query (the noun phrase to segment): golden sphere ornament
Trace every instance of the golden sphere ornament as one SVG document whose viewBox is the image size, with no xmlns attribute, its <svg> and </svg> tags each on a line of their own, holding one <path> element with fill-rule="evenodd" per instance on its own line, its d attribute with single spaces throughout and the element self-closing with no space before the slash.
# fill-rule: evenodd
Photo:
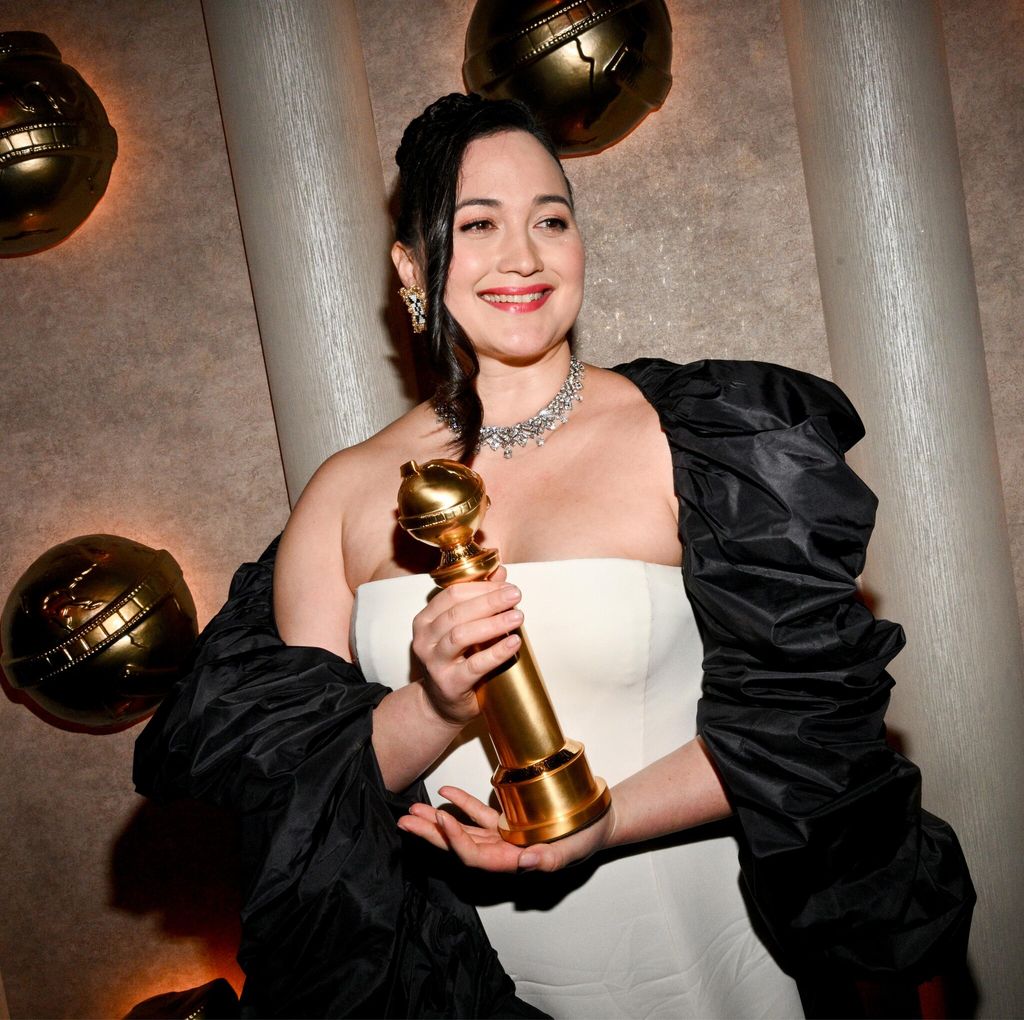
<svg viewBox="0 0 1024 1020">
<path fill-rule="evenodd" d="M 117 153 L 117 137 L 96 94 L 75 70 L 62 62 L 60 52 L 47 36 L 32 32 L 0 32 L 0 256 L 31 255 L 65 240 L 88 217 L 105 192 Z"/>
<path fill-rule="evenodd" d="M 477 0 L 467 29 L 463 75 L 467 89 L 489 98 L 521 99 L 546 126 L 562 156 L 589 155 L 617 143 L 649 113 L 662 105 L 671 87 L 672 30 L 665 0 L 536 0 L 514 3 L 503 0 Z"/>
<path fill-rule="evenodd" d="M 25 571 L 9 595 L 0 620 L 1 666 L 9 684 L 36 714 L 60 727 L 89 732 L 109 732 L 125 728 L 152 713 L 188 663 L 197 636 L 196 607 L 177 563 L 171 555 L 126 538 L 108 535 L 88 535 L 66 541 L 45 552 Z"/>
<path fill-rule="evenodd" d="M 500 557 L 495 549 L 483 549 L 476 544 L 474 537 L 490 504 L 481 476 L 459 462 L 445 459 L 436 459 L 421 465 L 412 460 L 401 466 L 402 481 L 398 497 L 398 516 L 400 527 L 417 540 L 441 549 L 441 562 L 430 575 L 441 588 L 460 581 L 484 580 L 500 566 Z"/>
</svg>

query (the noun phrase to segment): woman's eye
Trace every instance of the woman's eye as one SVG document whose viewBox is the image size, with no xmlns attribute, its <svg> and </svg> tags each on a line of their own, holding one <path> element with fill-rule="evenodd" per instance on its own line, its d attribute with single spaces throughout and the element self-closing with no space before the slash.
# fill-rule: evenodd
<svg viewBox="0 0 1024 1020">
<path fill-rule="evenodd" d="M 484 232 L 494 225 L 488 220 L 475 220 L 460 225 L 459 230 L 464 233 Z"/>
<path fill-rule="evenodd" d="M 539 226 L 545 229 L 560 231 L 568 230 L 568 223 L 566 219 L 558 216 L 546 217 L 540 221 Z"/>
</svg>

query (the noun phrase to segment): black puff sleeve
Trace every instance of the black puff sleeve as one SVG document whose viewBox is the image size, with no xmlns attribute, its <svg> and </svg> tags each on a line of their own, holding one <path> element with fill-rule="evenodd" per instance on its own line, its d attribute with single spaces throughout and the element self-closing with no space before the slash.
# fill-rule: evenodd
<svg viewBox="0 0 1024 1020">
<path fill-rule="evenodd" d="M 893 682 L 884 669 L 905 643 L 900 627 L 874 617 L 858 599 L 855 580 L 862 570 L 877 500 L 845 463 L 843 453 L 864 435 L 860 419 L 834 384 L 794 370 L 755 362 L 705 361 L 682 367 L 647 358 L 619 368 L 655 405 L 671 448 L 679 499 L 685 582 L 704 640 L 704 687 L 697 727 L 718 769 L 741 826 L 741 866 L 746 885 L 795 973 L 831 971 L 855 977 L 898 975 L 929 978 L 963 954 L 975 895 L 959 845 L 950 827 L 921 809 L 918 768 L 887 745 L 883 720 Z"/>
<path fill-rule="evenodd" d="M 134 778 L 140 794 L 160 797 L 189 796 L 229 807 L 240 815 L 243 877 L 243 935 L 239 959 L 247 977 L 242 999 L 243 1015 L 264 1017 L 421 1016 L 544 1016 L 514 997 L 512 981 L 504 974 L 475 914 L 432 874 L 432 852 L 402 835 L 394 823 L 412 801 L 427 799 L 418 785 L 399 798 L 383 786 L 371 743 L 372 711 L 389 689 L 366 682 L 356 666 L 322 649 L 284 646 L 274 625 L 271 594 L 276 541 L 257 563 L 243 564 L 233 579 L 228 602 L 201 634 L 192 670 L 165 700 L 136 742 Z"/>
</svg>

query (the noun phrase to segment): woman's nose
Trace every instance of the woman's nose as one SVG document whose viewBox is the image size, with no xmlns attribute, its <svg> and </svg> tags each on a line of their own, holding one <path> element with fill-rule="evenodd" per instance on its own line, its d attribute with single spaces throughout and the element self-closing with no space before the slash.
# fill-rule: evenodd
<svg viewBox="0 0 1024 1020">
<path fill-rule="evenodd" d="M 529 275 L 539 271 L 543 268 L 543 263 L 536 245 L 530 235 L 528 231 L 509 231 L 505 237 L 505 241 L 500 254 L 498 268 L 502 272 L 513 272 L 522 275 Z"/>
</svg>

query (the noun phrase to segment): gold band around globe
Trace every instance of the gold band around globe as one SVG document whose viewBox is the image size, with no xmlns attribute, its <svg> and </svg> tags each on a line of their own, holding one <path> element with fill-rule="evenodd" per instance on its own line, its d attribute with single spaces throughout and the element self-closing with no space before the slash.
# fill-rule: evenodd
<svg viewBox="0 0 1024 1020">
<path fill-rule="evenodd" d="M 13 686 L 19 688 L 36 686 L 79 664 L 115 643 L 146 617 L 153 613 L 183 580 L 181 569 L 167 551 L 159 550 L 154 554 L 148 575 L 52 647 L 31 655 L 3 657 L 3 667 Z"/>
<path fill-rule="evenodd" d="M 565 737 L 557 719 L 524 629 L 520 629 L 521 650 L 482 680 L 476 694 L 500 763 L 491 780 L 503 812 L 498 827 L 502 838 L 520 846 L 557 839 L 592 823 L 607 810 L 612 800 L 605 781 L 592 775 L 581 743 Z M 459 462 L 438 459 L 419 465 L 414 460 L 403 465 L 398 504 L 399 525 L 416 539 L 441 549 L 441 562 L 430 575 L 439 586 L 487 578 L 501 565 L 498 550 L 481 548 L 473 539 L 490 503 L 480 476 Z"/>
<path fill-rule="evenodd" d="M 181 569 L 171 554 L 121 536 L 94 534 L 67 539 L 38 556 L 16 582 L 0 615 L 0 667 L 10 686 L 9 696 L 50 724 L 79 732 L 101 733 L 121 729 L 150 714 L 187 667 L 197 635 L 196 610 Z"/>
</svg>

